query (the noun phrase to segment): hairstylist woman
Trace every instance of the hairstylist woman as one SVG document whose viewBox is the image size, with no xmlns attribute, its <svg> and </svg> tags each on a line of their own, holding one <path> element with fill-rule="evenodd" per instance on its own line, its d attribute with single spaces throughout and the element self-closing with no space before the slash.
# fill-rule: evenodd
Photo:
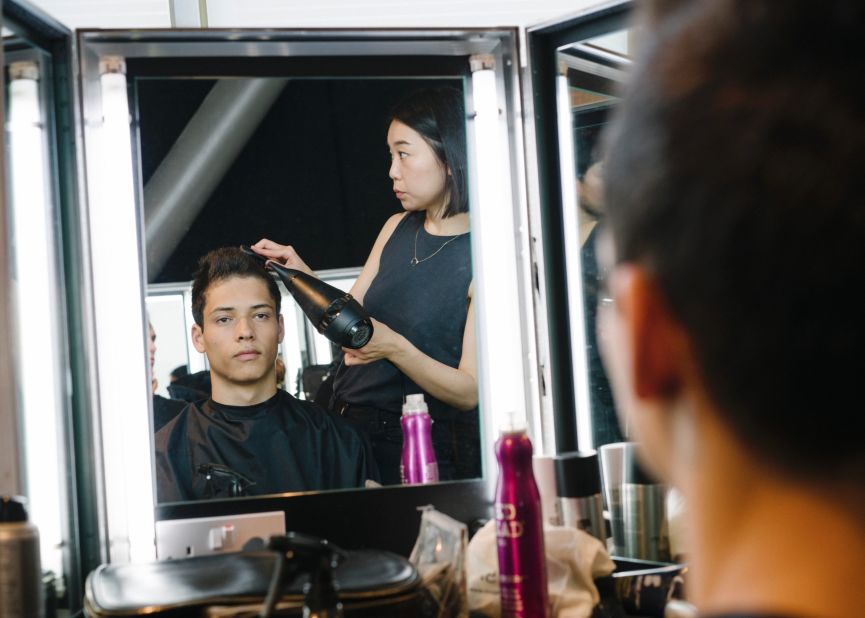
<svg viewBox="0 0 865 618">
<path fill-rule="evenodd" d="M 345 356 L 335 375 L 332 408 L 368 435 L 384 484 L 398 484 L 402 439 L 400 415 L 405 394 L 424 392 L 433 420 L 432 434 L 442 480 L 477 477 L 480 473 L 477 379 L 472 301 L 472 280 L 466 176 L 465 121 L 462 93 L 452 88 L 416 91 L 393 110 L 387 136 L 394 192 L 405 211 L 387 219 L 350 294 L 367 309 L 374 321 L 374 335 L 368 344 L 359 350 L 344 349 Z M 258 253 L 308 273 L 313 273 L 292 248 L 264 239 L 252 246 Z"/>
</svg>

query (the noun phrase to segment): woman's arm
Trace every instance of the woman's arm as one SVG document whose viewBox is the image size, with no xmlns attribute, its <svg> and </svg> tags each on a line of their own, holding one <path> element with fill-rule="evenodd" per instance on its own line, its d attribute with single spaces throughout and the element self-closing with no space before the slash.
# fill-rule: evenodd
<svg viewBox="0 0 865 618">
<path fill-rule="evenodd" d="M 360 274 L 349 292 L 359 303 L 363 304 L 363 298 L 371 283 L 378 271 L 380 256 L 385 245 L 399 222 L 408 213 L 402 212 L 391 216 L 383 226 L 377 238 Z M 300 257 L 291 245 L 283 245 L 265 238 L 260 240 L 251 247 L 258 254 L 277 261 L 288 267 L 316 276 L 312 270 Z"/>
<path fill-rule="evenodd" d="M 461 410 L 472 410 L 478 403 L 475 336 L 472 297 L 473 284 L 469 289 L 469 301 L 464 333 L 461 358 L 457 368 L 450 367 L 430 357 L 418 349 L 407 339 L 384 324 L 374 320 L 374 334 L 369 343 L 361 349 L 355 350 L 344 348 L 346 366 L 359 365 L 386 358 L 427 393 L 439 400 Z"/>
</svg>

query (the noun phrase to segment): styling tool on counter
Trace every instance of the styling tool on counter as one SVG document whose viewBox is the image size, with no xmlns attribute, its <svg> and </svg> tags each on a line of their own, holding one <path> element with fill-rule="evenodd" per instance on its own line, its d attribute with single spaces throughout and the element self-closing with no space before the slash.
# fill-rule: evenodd
<svg viewBox="0 0 865 618">
<path fill-rule="evenodd" d="M 36 526 L 29 522 L 25 506 L 26 499 L 20 497 L 2 496 L 0 500 L 0 615 L 4 618 L 40 618 L 45 615 L 42 591 L 42 580 L 40 564 L 39 536 Z"/>
<path fill-rule="evenodd" d="M 300 572 L 309 573 L 309 581 L 302 587 L 305 597 L 302 611 L 304 616 L 316 616 L 322 618 L 343 618 L 344 612 L 333 579 L 333 571 L 345 557 L 345 552 L 323 539 L 295 533 L 289 533 L 283 536 L 272 536 L 267 547 L 278 554 L 267 595 L 259 618 L 270 618 L 286 584 L 292 582 Z"/>
<path fill-rule="evenodd" d="M 532 459 L 532 445 L 524 426 L 515 413 L 510 413 L 494 448 L 499 467 L 499 475 L 495 495 L 495 523 L 498 553 L 501 614 L 504 618 L 543 618 L 549 613 L 543 526 L 539 491 L 533 474 Z"/>
<path fill-rule="evenodd" d="M 408 394 L 402 409 L 401 423 L 403 435 L 403 442 L 400 469 L 402 484 L 419 484 L 437 482 L 439 478 L 436 456 L 432 442 L 431 432 L 432 422 L 423 394 Z"/>
<path fill-rule="evenodd" d="M 289 268 L 256 253 L 247 245 L 241 245 L 240 250 L 264 263 L 266 268 L 276 273 L 288 291 L 317 330 L 331 341 L 343 347 L 357 349 L 366 345 L 372 337 L 373 331 L 372 321 L 366 311 L 351 295 L 312 276 L 303 272 Z"/>
<path fill-rule="evenodd" d="M 556 457 L 557 508 L 558 518 L 562 525 L 577 528 L 585 531 L 606 544 L 606 526 L 603 514 L 603 503 L 600 474 L 597 453 L 592 451 L 564 453 Z"/>
</svg>

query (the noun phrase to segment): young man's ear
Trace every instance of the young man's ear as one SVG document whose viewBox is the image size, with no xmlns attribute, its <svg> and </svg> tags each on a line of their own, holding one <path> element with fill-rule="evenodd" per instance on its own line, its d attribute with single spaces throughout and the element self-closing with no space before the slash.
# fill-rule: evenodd
<svg viewBox="0 0 865 618">
<path fill-rule="evenodd" d="M 203 328 L 197 324 L 193 324 L 191 329 L 191 333 L 193 344 L 196 350 L 200 353 L 206 353 L 206 348 L 204 343 L 203 334 Z"/>
<path fill-rule="evenodd" d="M 278 317 L 278 343 L 282 343 L 284 336 L 284 321 L 281 313 Z"/>
<path fill-rule="evenodd" d="M 681 387 L 685 372 L 684 363 L 687 351 L 687 339 L 679 323 L 671 313 L 665 298 L 656 281 L 641 267 L 634 265 L 622 265 L 617 270 L 613 293 L 617 307 L 621 311 L 632 352 L 632 382 L 635 395 L 641 399 L 662 399 L 675 395 Z"/>
</svg>

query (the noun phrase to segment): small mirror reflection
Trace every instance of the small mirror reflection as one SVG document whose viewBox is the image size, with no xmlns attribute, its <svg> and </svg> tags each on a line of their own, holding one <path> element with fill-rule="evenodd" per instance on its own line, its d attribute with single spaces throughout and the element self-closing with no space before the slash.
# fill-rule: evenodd
<svg viewBox="0 0 865 618">
<path fill-rule="evenodd" d="M 608 379 L 599 354 L 596 327 L 597 306 L 606 300 L 596 257 L 595 244 L 603 224 L 604 213 L 602 132 L 616 104 L 636 44 L 634 30 L 621 30 L 561 48 L 558 55 L 565 81 L 571 143 L 564 146 L 573 148 L 574 162 L 573 177 L 561 179 L 575 187 L 576 203 L 576 223 L 579 242 L 582 291 L 582 308 L 585 349 L 574 351 L 575 361 L 585 367 L 586 379 L 578 388 L 587 391 L 583 399 L 589 407 L 592 448 L 624 440 L 627 430 L 618 419 Z"/>
</svg>

